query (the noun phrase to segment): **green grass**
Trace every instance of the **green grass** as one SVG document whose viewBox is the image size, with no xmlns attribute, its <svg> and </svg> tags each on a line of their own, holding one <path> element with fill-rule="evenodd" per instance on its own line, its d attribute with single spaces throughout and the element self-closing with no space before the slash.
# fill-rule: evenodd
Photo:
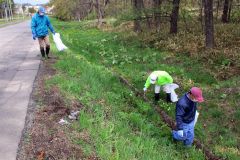
<svg viewBox="0 0 240 160">
<path fill-rule="evenodd" d="M 5 21 L 5 19 L 0 19 L 0 27 L 3 26 L 9 25 L 13 23 L 16 23 L 24 21 L 29 19 L 30 18 L 26 17 L 23 19 L 14 19 L 11 21 Z"/>
<path fill-rule="evenodd" d="M 145 46 L 129 33 L 124 33 L 104 32 L 97 29 L 87 27 L 84 23 L 78 23 L 60 22 L 54 21 L 55 28 L 62 33 L 64 42 L 71 50 L 67 53 L 60 53 L 61 60 L 56 64 L 59 74 L 52 79 L 50 84 L 59 86 L 66 96 L 70 98 L 74 97 L 83 103 L 87 106 L 81 113 L 79 124 L 74 129 L 81 131 L 87 129 L 91 136 L 91 141 L 85 145 L 79 140 L 80 145 L 86 146 L 86 154 L 88 155 L 92 152 L 96 152 L 101 159 L 204 159 L 203 154 L 193 148 L 189 150 L 184 149 L 180 144 L 176 145 L 171 142 L 170 130 L 159 118 L 149 105 L 136 98 L 128 88 L 119 82 L 117 78 L 113 76 L 112 71 L 117 72 L 125 77 L 137 88 L 141 91 L 149 73 L 154 70 L 166 70 L 173 76 L 176 83 L 180 84 L 181 88 L 177 92 L 181 95 L 194 85 L 203 87 L 206 102 L 202 104 L 202 109 L 200 114 L 200 118 L 195 129 L 196 137 L 213 149 L 217 154 L 230 159 L 237 159 L 239 156 L 239 131 L 238 127 L 240 123 L 238 106 L 239 102 L 236 98 L 239 94 L 229 94 L 223 89 L 236 87 L 240 77 L 234 78 L 224 82 L 217 80 L 211 72 L 197 59 L 192 59 L 183 55 L 176 56 L 169 52 L 156 50 Z M 161 107 L 170 115 L 174 118 L 175 106 L 160 101 Z M 152 97 L 151 92 L 147 96 Z"/>
<path fill-rule="evenodd" d="M 152 108 L 147 104 L 136 98 L 129 89 L 122 85 L 117 78 L 113 76 L 111 72 L 105 67 L 93 64 L 88 61 L 83 57 L 79 55 L 74 55 L 63 53 L 66 55 L 61 55 L 61 60 L 55 65 L 59 72 L 54 78 L 48 81 L 48 85 L 56 85 L 59 87 L 66 97 L 73 97 L 83 103 L 86 107 L 80 113 L 79 123 L 73 127 L 80 132 L 87 130 L 91 136 L 91 142 L 86 142 L 80 139 L 76 143 L 83 147 L 85 152 L 86 156 L 96 152 L 98 157 L 102 159 L 185 159 L 186 156 L 189 159 L 205 159 L 201 152 L 193 148 L 188 150 L 184 149 L 180 144 L 176 145 L 171 141 L 170 130 L 166 125 L 162 123 L 157 114 L 153 112 Z"/>
</svg>

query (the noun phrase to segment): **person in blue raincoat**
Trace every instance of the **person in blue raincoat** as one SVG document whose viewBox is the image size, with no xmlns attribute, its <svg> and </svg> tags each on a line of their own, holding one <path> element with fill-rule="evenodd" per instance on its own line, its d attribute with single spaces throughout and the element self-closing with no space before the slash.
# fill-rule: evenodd
<svg viewBox="0 0 240 160">
<path fill-rule="evenodd" d="M 34 40 L 38 39 L 40 47 L 40 51 L 43 59 L 45 58 L 49 58 L 50 45 L 49 40 L 49 31 L 47 30 L 51 29 L 50 30 L 54 35 L 55 33 L 55 31 L 49 20 L 48 16 L 45 15 L 46 11 L 44 7 L 40 7 L 38 11 L 32 18 L 31 25 L 33 40 Z"/>
</svg>

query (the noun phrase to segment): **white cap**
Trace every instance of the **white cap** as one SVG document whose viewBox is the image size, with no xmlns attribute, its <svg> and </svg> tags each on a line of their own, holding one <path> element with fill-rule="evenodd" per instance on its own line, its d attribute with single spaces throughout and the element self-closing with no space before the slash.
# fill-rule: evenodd
<svg viewBox="0 0 240 160">
<path fill-rule="evenodd" d="M 150 77 L 150 82 L 151 84 L 155 84 L 157 79 L 157 75 L 153 74 L 151 74 Z"/>
</svg>

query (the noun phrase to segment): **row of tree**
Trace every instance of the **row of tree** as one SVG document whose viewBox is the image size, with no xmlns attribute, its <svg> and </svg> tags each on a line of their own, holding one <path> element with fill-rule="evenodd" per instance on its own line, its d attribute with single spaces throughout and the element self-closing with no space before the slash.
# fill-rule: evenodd
<svg viewBox="0 0 240 160">
<path fill-rule="evenodd" d="M 169 30 L 170 34 L 176 34 L 178 31 L 178 23 L 179 19 L 186 20 L 187 15 L 195 15 L 202 25 L 204 29 L 206 37 L 206 48 L 214 48 L 214 15 L 216 18 L 216 20 L 220 20 L 224 23 L 229 23 L 231 19 L 231 13 L 234 7 L 236 11 L 239 11 L 240 0 L 171 0 L 173 1 L 165 0 L 97 0 L 71 0 L 67 1 L 63 0 L 51 0 L 51 4 L 54 5 L 54 12 L 56 17 L 63 20 L 81 20 L 87 18 L 98 19 L 98 25 L 101 26 L 104 18 L 108 16 L 112 16 L 125 19 L 134 21 L 134 32 L 141 32 L 145 30 L 149 30 L 155 29 L 158 33 L 161 29 L 161 23 L 168 21 L 170 24 L 170 28 Z"/>
<path fill-rule="evenodd" d="M 12 0 L 0 0 L 0 15 L 3 20 L 5 17 L 6 22 L 7 21 L 13 20 L 13 15 L 14 1 Z"/>
</svg>

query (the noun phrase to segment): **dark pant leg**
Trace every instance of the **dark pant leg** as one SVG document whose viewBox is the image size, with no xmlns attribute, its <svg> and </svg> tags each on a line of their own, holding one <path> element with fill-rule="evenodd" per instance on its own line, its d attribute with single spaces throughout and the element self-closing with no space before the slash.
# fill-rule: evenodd
<svg viewBox="0 0 240 160">
<path fill-rule="evenodd" d="M 49 57 L 50 46 L 48 46 L 47 44 L 46 49 L 46 55 L 49 59 Z"/>
<path fill-rule="evenodd" d="M 45 51 L 43 47 L 40 47 L 40 50 L 42 57 L 45 57 Z"/>
</svg>

